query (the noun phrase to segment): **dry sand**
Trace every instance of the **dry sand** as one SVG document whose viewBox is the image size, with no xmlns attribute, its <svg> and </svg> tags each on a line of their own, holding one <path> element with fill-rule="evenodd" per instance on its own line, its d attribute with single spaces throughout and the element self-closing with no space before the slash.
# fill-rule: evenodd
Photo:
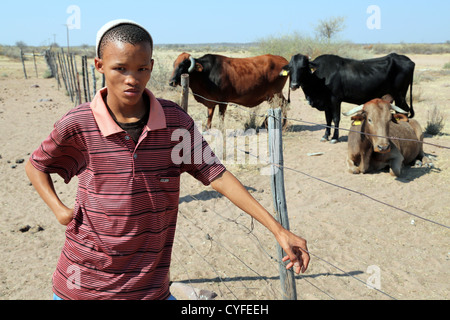
<svg viewBox="0 0 450 320">
<path fill-rule="evenodd" d="M 319 126 L 291 120 L 290 130 L 284 134 L 285 186 L 291 230 L 307 239 L 312 258 L 308 272 L 296 278 L 297 295 L 299 300 L 354 299 L 449 299 L 450 269 L 449 227 L 450 199 L 449 194 L 450 150 L 429 145 L 424 146 L 425 152 L 433 156 L 435 168 L 406 168 L 402 177 L 397 179 L 385 172 L 362 175 L 348 174 L 345 163 L 347 132 L 341 131 L 342 142 L 335 145 L 319 142 L 324 130 Z M 0 213 L 2 220 L 0 227 L 0 299 L 51 299 L 51 279 L 64 239 L 64 227 L 59 224 L 29 183 L 20 159 L 28 159 L 29 155 L 49 133 L 54 123 L 73 105 L 54 79 L 23 78 L 20 64 L 0 56 L 2 67 L 0 82 L 0 176 Z M 171 270 L 172 281 L 217 293 L 216 299 L 282 299 L 275 241 L 271 234 L 210 188 L 202 185 L 186 174 L 182 179 L 179 220 Z M 425 127 L 428 110 L 436 105 L 446 115 L 447 123 L 442 136 L 424 138 L 425 142 L 450 147 L 450 73 L 441 67 L 450 60 L 450 55 L 411 56 L 416 65 L 417 83 L 413 89 L 419 93 L 419 101 L 414 104 L 418 121 Z M 253 164 L 248 161 L 228 167 L 269 211 L 273 211 L 269 176 L 260 174 L 265 163 Z M 324 114 L 308 106 L 300 89 L 293 94 L 289 117 L 324 124 Z M 238 108 L 229 107 L 226 116 L 226 128 L 241 129 L 250 114 Z M 55 186 L 63 201 L 73 205 L 76 189 L 76 179 L 66 186 L 59 176 L 54 176 Z M 191 96 L 189 109 L 194 119 L 205 122 L 206 108 L 194 101 Z M 170 99 L 178 99 L 179 90 L 155 94 Z M 264 114 L 269 106 L 264 104 L 255 111 Z M 188 298 L 178 288 L 175 293 L 179 299 Z M 351 122 L 344 118 L 340 127 L 349 128 Z M 378 291 L 365 286 L 368 282 L 379 287 Z M 307 153 L 322 153 L 315 157 Z M 351 107 L 344 104 L 343 112 Z M 216 117 L 212 126 L 219 125 Z"/>
</svg>

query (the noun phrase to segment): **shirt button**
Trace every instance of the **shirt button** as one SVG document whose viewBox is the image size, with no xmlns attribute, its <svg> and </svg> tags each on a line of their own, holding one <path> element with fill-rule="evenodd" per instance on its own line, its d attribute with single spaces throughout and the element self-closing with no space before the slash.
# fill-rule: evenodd
<svg viewBox="0 0 450 320">
<path fill-rule="evenodd" d="M 125 135 L 125 139 L 128 140 L 131 138 L 127 135 L 126 137 Z"/>
<path fill-rule="evenodd" d="M 133 157 L 135 159 L 137 159 L 137 154 L 134 154 Z"/>
</svg>

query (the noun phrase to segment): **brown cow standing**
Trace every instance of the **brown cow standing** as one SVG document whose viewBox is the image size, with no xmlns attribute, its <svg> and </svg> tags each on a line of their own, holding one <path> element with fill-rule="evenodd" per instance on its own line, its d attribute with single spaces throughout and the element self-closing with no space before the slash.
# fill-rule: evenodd
<svg viewBox="0 0 450 320">
<path fill-rule="evenodd" d="M 351 131 L 348 137 L 348 148 L 347 165 L 350 172 L 355 174 L 381 170 L 389 166 L 391 175 L 400 176 L 403 165 L 408 165 L 412 163 L 416 160 L 420 160 L 425 163 L 429 163 L 428 158 L 424 155 L 422 142 L 423 140 L 423 133 L 420 124 L 416 121 L 412 119 L 408 119 L 404 114 L 393 114 L 392 110 L 403 113 L 407 113 L 387 101 L 380 99 L 374 99 L 361 106 L 354 109 L 344 114 L 345 116 L 353 115 L 351 119 L 353 120 Z M 390 139 L 386 137 L 400 138 L 402 139 Z M 367 133 L 362 134 L 358 132 Z"/>
<path fill-rule="evenodd" d="M 174 70 L 169 84 L 174 87 L 181 84 L 181 75 L 185 73 L 189 74 L 189 86 L 194 94 L 195 100 L 208 107 L 208 114 L 207 129 L 210 129 L 215 107 L 218 103 L 222 123 L 228 103 L 233 103 L 252 108 L 265 101 L 269 101 L 275 96 L 279 97 L 282 105 L 283 115 L 286 116 L 286 101 L 282 92 L 288 77 L 281 75 L 282 69 L 288 62 L 284 57 L 272 55 L 266 55 L 248 58 L 231 58 L 219 55 L 208 54 L 195 60 L 189 53 L 181 53 L 174 62 Z"/>
</svg>

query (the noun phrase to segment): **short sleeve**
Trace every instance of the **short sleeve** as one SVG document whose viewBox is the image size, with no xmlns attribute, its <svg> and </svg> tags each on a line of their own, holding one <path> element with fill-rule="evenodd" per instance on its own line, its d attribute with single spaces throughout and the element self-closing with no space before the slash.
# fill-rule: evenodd
<svg viewBox="0 0 450 320">
<path fill-rule="evenodd" d="M 69 183 L 71 179 L 82 171 L 85 167 L 86 162 L 82 150 L 74 138 L 60 132 L 59 126 L 58 122 L 50 134 L 32 154 L 30 158 L 30 161 L 36 169 L 49 174 L 55 173 L 59 175 L 64 179 L 65 183 Z"/>
<path fill-rule="evenodd" d="M 199 131 L 192 119 L 188 115 L 187 124 L 185 129 L 179 129 L 180 142 L 178 146 L 182 154 L 181 169 L 182 172 L 187 172 L 195 178 L 205 185 L 209 185 L 212 181 L 226 170 L 225 166 L 223 165 L 218 157 L 214 153 L 207 142 Z"/>
</svg>

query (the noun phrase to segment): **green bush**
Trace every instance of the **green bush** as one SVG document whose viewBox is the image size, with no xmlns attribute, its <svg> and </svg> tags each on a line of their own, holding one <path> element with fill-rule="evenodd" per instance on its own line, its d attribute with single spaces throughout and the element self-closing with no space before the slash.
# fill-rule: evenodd
<svg viewBox="0 0 450 320">
<path fill-rule="evenodd" d="M 344 41 L 335 41 L 327 39 L 318 39 L 304 36 L 297 32 L 291 34 L 276 36 L 270 36 L 258 40 L 254 48 L 255 54 L 272 54 L 282 56 L 289 60 L 291 56 L 300 53 L 309 56 L 313 59 L 320 55 L 327 54 L 335 54 L 343 57 L 359 59 L 366 58 L 370 54 L 360 45 L 356 45 L 352 43 Z"/>
</svg>

